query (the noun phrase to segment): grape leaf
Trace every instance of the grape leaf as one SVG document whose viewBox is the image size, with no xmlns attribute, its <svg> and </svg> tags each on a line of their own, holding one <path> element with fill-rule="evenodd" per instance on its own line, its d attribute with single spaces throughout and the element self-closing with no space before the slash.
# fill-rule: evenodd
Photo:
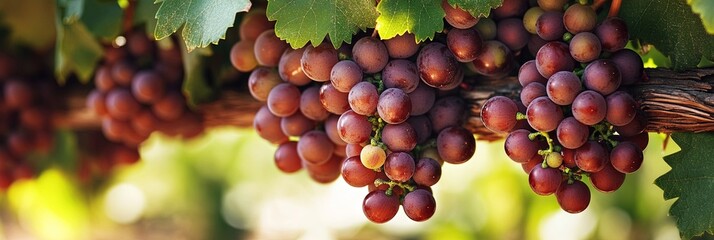
<svg viewBox="0 0 714 240">
<path fill-rule="evenodd" d="M 693 12 L 700 15 L 702 21 L 706 29 L 709 34 L 714 34 L 714 1 L 708 0 L 687 0 L 687 2 L 691 7 Z"/>
<path fill-rule="evenodd" d="M 409 32 L 414 34 L 417 41 L 420 42 L 429 39 L 433 39 L 435 32 L 440 32 L 444 29 L 443 18 L 445 14 L 441 6 L 440 1 L 434 0 L 425 1 L 421 0 L 381 0 L 376 9 L 380 14 L 376 21 L 377 21 L 376 29 L 382 39 L 387 39 Z"/>
<path fill-rule="evenodd" d="M 48 0 L 24 0 L 22 1 L 0 1 L 0 22 L 4 25 L 9 27 L 10 31 L 10 41 L 17 43 L 23 43 L 35 48 L 45 50 L 51 48 L 55 40 L 56 31 L 52 26 L 55 20 L 55 8 L 54 1 Z"/>
<path fill-rule="evenodd" d="M 212 54 L 210 48 L 204 48 L 189 52 L 187 51 L 186 47 L 181 47 L 185 73 L 184 81 L 182 88 L 185 96 L 186 96 L 189 106 L 194 107 L 199 104 L 212 100 L 215 95 L 214 90 L 208 83 L 203 70 L 205 69 L 204 57 Z"/>
<path fill-rule="evenodd" d="M 183 25 L 182 36 L 189 52 L 198 47 L 205 47 L 212 43 L 217 44 L 219 40 L 225 38 L 226 29 L 233 26 L 237 12 L 244 12 L 249 10 L 252 3 L 248 0 L 214 0 L 210 1 L 192 0 L 163 0 L 156 14 L 157 24 L 154 33 L 155 39 L 162 39 L 171 35 Z"/>
<path fill-rule="evenodd" d="M 488 17 L 492 8 L 496 8 L 502 5 L 502 0 L 449 0 L 449 4 L 452 6 L 457 6 L 469 12 L 472 16 L 479 17 Z"/>
<path fill-rule="evenodd" d="M 89 31 L 96 37 L 107 39 L 113 39 L 120 34 L 123 14 L 123 11 L 116 1 L 86 0 L 84 4 L 84 11 L 80 14 L 80 19 L 86 26 Z"/>
<path fill-rule="evenodd" d="M 714 59 L 714 36 L 708 35 L 705 31 L 701 21 L 691 10 L 684 1 L 660 0 L 629 0 L 622 3 L 619 15 L 627 22 L 630 36 L 654 45 L 672 60 L 672 68 L 678 70 L 696 67 L 702 57 L 709 59 Z"/>
<path fill-rule="evenodd" d="M 656 179 L 655 184 L 663 190 L 665 199 L 678 198 L 671 207 L 669 212 L 676 220 L 677 225 L 683 238 L 689 238 L 706 232 L 710 234 L 714 233 L 714 203 L 711 199 L 714 188 L 714 164 L 711 164 L 712 148 L 714 144 L 714 133 L 674 133 L 671 138 L 680 146 L 682 150 L 663 158 L 672 167 L 670 171 Z"/>
<path fill-rule="evenodd" d="M 59 5 L 55 23 L 57 31 L 55 53 L 55 74 L 59 83 L 64 84 L 68 75 L 74 72 L 82 83 L 87 83 L 92 75 L 97 63 L 101 58 L 103 53 L 103 49 L 92 34 L 87 28 L 82 21 L 73 21 L 80 16 L 69 17 L 61 15 L 63 9 L 65 13 L 76 14 L 75 12 L 69 11 L 63 8 L 71 7 L 73 5 L 67 6 Z M 67 22 L 68 19 L 72 21 Z"/>
<path fill-rule="evenodd" d="M 147 35 L 152 36 L 153 32 L 156 27 L 156 19 L 155 17 L 157 12 L 160 5 L 156 4 L 150 0 L 142 0 L 136 2 L 136 7 L 133 20 L 133 25 L 136 26 L 144 24 L 147 32 Z"/>
<path fill-rule="evenodd" d="M 378 14 L 375 9 L 373 0 L 319 0 L 305 1 L 283 0 L 270 0 L 266 10 L 266 14 L 269 20 L 276 21 L 275 30 L 277 36 L 290 44 L 292 48 L 299 48 L 310 42 L 315 46 L 320 44 L 327 35 L 335 48 L 338 48 L 343 42 L 351 43 L 352 35 L 356 33 L 359 29 L 363 30 L 374 27 Z"/>
</svg>

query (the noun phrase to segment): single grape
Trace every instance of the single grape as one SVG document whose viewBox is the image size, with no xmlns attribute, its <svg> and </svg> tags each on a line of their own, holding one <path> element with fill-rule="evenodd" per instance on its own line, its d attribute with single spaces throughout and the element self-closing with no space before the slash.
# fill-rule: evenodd
<svg viewBox="0 0 714 240">
<path fill-rule="evenodd" d="M 367 142 L 370 138 L 372 131 L 372 124 L 368 120 L 366 116 L 358 114 L 351 110 L 348 110 L 340 116 L 337 122 L 337 132 L 340 138 L 345 142 L 349 144 L 359 144 Z"/>
<path fill-rule="evenodd" d="M 487 100 L 482 107 L 481 112 L 481 118 L 484 125 L 487 128 L 491 131 L 499 133 L 504 133 L 509 132 L 517 125 L 516 114 L 518 111 L 518 107 L 514 101 L 504 96 L 496 96 Z"/>
<path fill-rule="evenodd" d="M 632 50 L 628 49 L 621 49 L 611 55 L 610 59 L 617 66 L 620 71 L 621 75 L 622 85 L 630 85 L 636 83 L 642 79 L 643 67 L 643 62 L 641 57 L 637 53 Z"/>
<path fill-rule="evenodd" d="M 362 69 L 366 73 L 370 74 L 380 72 L 386 65 L 389 59 L 389 55 L 385 45 L 379 39 L 367 36 L 360 39 L 354 44 L 352 51 L 353 59 Z"/>
<path fill-rule="evenodd" d="M 647 147 L 649 140 L 649 136 L 647 132 L 642 132 L 642 133 L 634 135 L 635 136 L 623 137 L 623 141 L 628 141 L 634 143 L 639 149 L 643 150 Z"/>
<path fill-rule="evenodd" d="M 334 65 L 331 71 L 330 80 L 334 88 L 339 91 L 344 93 L 348 93 L 356 84 L 362 81 L 363 73 L 359 66 L 354 62 L 350 60 L 343 60 Z"/>
<path fill-rule="evenodd" d="M 395 194 L 388 196 L 384 190 L 375 190 L 367 194 L 363 202 L 363 211 L 366 217 L 371 221 L 377 223 L 384 223 L 392 219 L 397 213 L 399 209 L 400 203 L 399 196 Z"/>
<path fill-rule="evenodd" d="M 596 60 L 590 63 L 585 69 L 582 76 L 584 86 L 588 89 L 593 90 L 603 95 L 608 95 L 618 89 L 621 83 L 621 74 L 614 62 L 606 59 L 599 59 L 601 60 Z"/>
<path fill-rule="evenodd" d="M 289 83 L 282 83 L 277 85 L 269 92 L 267 101 L 267 105 L 273 114 L 280 117 L 286 117 L 292 115 L 299 110 L 300 103 L 299 102 L 301 95 L 300 90 L 295 86 Z"/>
<path fill-rule="evenodd" d="M 350 185 L 354 187 L 363 187 L 374 183 L 374 182 L 377 177 L 377 172 L 374 171 L 363 166 L 359 157 L 360 156 L 353 156 L 345 159 L 342 164 L 341 171 L 341 175 L 344 180 Z"/>
<path fill-rule="evenodd" d="M 424 143 L 431 138 L 433 128 L 430 119 L 425 115 L 420 115 L 416 116 L 411 116 L 406 122 L 413 127 L 416 133 L 417 139 L 418 144 Z"/>
<path fill-rule="evenodd" d="M 522 16 L 526 10 L 529 5 L 527 1 L 517 0 L 504 0 L 501 6 L 492 10 L 493 17 L 497 19 L 502 19 L 511 17 L 515 17 Z"/>
<path fill-rule="evenodd" d="M 141 106 L 139 102 L 132 96 L 131 92 L 126 89 L 120 88 L 116 88 L 107 93 L 106 100 L 106 105 L 109 115 L 116 119 L 125 120 L 129 119 L 139 112 Z"/>
<path fill-rule="evenodd" d="M 556 192 L 556 198 L 561 208 L 565 211 L 569 213 L 578 213 L 584 211 L 589 205 L 591 196 L 590 191 L 587 186 L 582 182 L 578 180 L 574 180 L 573 183 L 568 183 L 568 181 L 563 181 L 560 186 Z"/>
<path fill-rule="evenodd" d="M 119 120 L 109 117 L 104 117 L 102 120 L 102 132 L 105 137 L 109 140 L 118 142 L 122 140 L 124 135 L 131 127 L 127 122 L 123 120 Z"/>
<path fill-rule="evenodd" d="M 497 39 L 503 43 L 507 46 L 513 51 L 517 51 L 526 46 L 529 39 L 529 35 L 528 31 L 524 28 L 523 21 L 519 18 L 507 18 L 509 19 L 504 19 L 498 22 Z"/>
<path fill-rule="evenodd" d="M 330 140 L 336 145 L 343 145 L 343 146 L 347 144 L 347 142 L 343 141 L 341 137 L 340 136 L 338 125 L 340 115 L 332 115 L 326 120 L 325 121 L 323 126 L 325 132 Z"/>
<path fill-rule="evenodd" d="M 536 31 L 538 36 L 547 41 L 553 41 L 561 39 L 565 33 L 565 29 L 563 23 L 563 13 L 554 11 L 546 11 L 540 16 L 536 22 Z"/>
<path fill-rule="evenodd" d="M 479 19 L 474 17 L 468 12 L 457 6 L 451 4 L 446 0 L 442 0 L 442 7 L 445 13 L 444 19 L 452 26 L 459 29 L 466 29 L 470 28 L 474 26 L 478 23 Z"/>
<path fill-rule="evenodd" d="M 121 86 L 130 86 L 136 72 L 137 72 L 137 68 L 133 63 L 128 60 L 122 60 L 117 63 L 112 67 L 112 71 L 111 73 L 112 77 L 117 84 Z"/>
<path fill-rule="evenodd" d="M 334 181 L 339 178 L 341 174 L 341 169 L 342 163 L 343 158 L 333 155 L 328 161 L 322 164 L 313 164 L 309 162 L 304 162 L 303 164 L 307 171 L 309 176 L 316 182 L 326 184 Z"/>
<path fill-rule="evenodd" d="M 487 41 L 484 42 L 481 50 L 473 62 L 474 67 L 479 74 L 490 76 L 495 76 L 503 74 L 509 71 L 514 66 L 512 62 L 513 60 L 513 56 L 508 46 L 498 41 Z"/>
<path fill-rule="evenodd" d="M 99 116 L 104 116 L 108 114 L 108 111 L 106 107 L 106 95 L 98 89 L 96 89 L 91 91 L 87 97 L 86 105 L 88 109 L 89 109 Z"/>
<path fill-rule="evenodd" d="M 533 82 L 538 82 L 544 84 L 546 84 L 549 79 L 542 76 L 538 71 L 534 60 L 530 60 L 521 65 L 518 74 L 518 79 L 520 84 L 524 87 L 529 84 Z"/>
<path fill-rule="evenodd" d="M 422 158 L 416 161 L 416 165 L 415 172 L 413 176 L 413 179 L 417 184 L 425 186 L 432 186 L 437 183 L 440 179 L 442 172 L 441 166 L 438 161 L 430 158 Z"/>
<path fill-rule="evenodd" d="M 158 124 L 159 126 L 160 121 L 155 115 L 149 108 L 143 108 L 137 115 L 132 118 L 131 123 L 132 128 L 139 134 L 148 136 L 150 134 L 154 131 L 158 129 Z"/>
<path fill-rule="evenodd" d="M 567 117 L 561 121 L 557 129 L 557 138 L 559 143 L 564 147 L 570 149 L 576 149 L 580 147 L 587 142 L 590 133 L 588 127 L 577 120 L 573 117 Z"/>
<path fill-rule="evenodd" d="M 621 49 L 623 49 L 629 39 L 629 35 L 627 25 L 624 20 L 616 17 L 608 17 L 595 29 L 595 33 L 601 41 L 603 50 L 609 52 L 615 52 Z"/>
<path fill-rule="evenodd" d="M 558 168 L 553 168 L 540 166 L 536 166 L 529 172 L 529 183 L 531 188 L 536 194 L 545 196 L 552 194 L 556 192 L 561 182 L 563 177 L 561 172 Z"/>
<path fill-rule="evenodd" d="M 581 170 L 592 173 L 600 171 L 609 163 L 609 155 L 607 151 L 600 143 L 593 141 L 588 141 L 581 147 L 576 149 L 574 155 L 576 164 Z"/>
<path fill-rule="evenodd" d="M 460 29 L 456 28 L 451 30 L 447 33 L 447 45 L 455 57 L 459 62 L 470 62 L 476 59 L 478 53 L 481 49 L 483 42 L 477 30 L 471 28 L 467 29 Z"/>
<path fill-rule="evenodd" d="M 589 32 L 593 30 L 597 24 L 597 15 L 594 9 L 587 5 L 573 4 L 566 10 L 563 16 L 563 23 L 568 32 L 573 34 L 577 34 L 583 32 Z"/>
<path fill-rule="evenodd" d="M 274 115 L 270 112 L 267 106 L 264 106 L 259 109 L 254 118 L 253 127 L 256 131 L 260 137 L 272 143 L 277 144 L 284 142 L 288 140 L 288 136 L 285 135 L 281 129 L 281 118 Z"/>
<path fill-rule="evenodd" d="M 598 190 L 605 193 L 612 192 L 620 188 L 620 187 L 624 182 L 626 175 L 614 169 L 612 165 L 608 163 L 601 171 L 595 172 L 589 175 L 593 187 Z"/>
<path fill-rule="evenodd" d="M 357 113 L 362 115 L 369 116 L 373 115 L 377 110 L 378 103 L 379 99 L 379 94 L 376 86 L 370 82 L 362 81 L 364 82 L 357 83 L 350 91 L 348 95 L 348 102 L 351 109 Z"/>
<path fill-rule="evenodd" d="M 523 16 L 523 25 L 526 30 L 531 34 L 537 34 L 537 28 L 536 26 L 537 20 L 545 11 L 541 8 L 537 6 L 534 6 L 527 10 Z"/>
<path fill-rule="evenodd" d="M 386 161 L 384 165 L 384 171 L 389 178 L 394 181 L 401 182 L 406 182 L 410 180 L 413 175 L 416 169 L 416 165 L 414 159 L 410 154 L 403 152 L 393 152 L 389 154 L 388 153 Z"/>
<path fill-rule="evenodd" d="M 571 40 L 569 44 L 569 48 L 571 56 L 577 61 L 582 63 L 586 63 L 598 59 L 602 49 L 600 41 L 597 36 L 590 32 L 582 32 L 575 35 Z"/>
<path fill-rule="evenodd" d="M 396 59 L 388 62 L 388 63 L 384 68 L 382 72 L 382 79 L 385 88 L 398 88 L 402 90 L 406 93 L 411 93 L 416 89 L 420 82 L 420 78 L 418 70 L 416 65 L 411 61 L 406 60 L 402 59 Z"/>
<path fill-rule="evenodd" d="M 312 81 L 303 71 L 301 63 L 301 59 L 303 54 L 304 54 L 305 48 L 295 49 L 295 50 L 288 48 L 282 55 L 278 64 L 278 72 L 281 79 L 294 85 L 303 86 L 308 84 L 312 82 Z"/>
<path fill-rule="evenodd" d="M 413 34 L 409 33 L 403 33 L 405 34 L 395 36 L 395 37 L 385 40 L 384 43 L 387 49 L 388 53 L 391 58 L 408 58 L 412 56 L 417 52 L 419 47 Z"/>
<path fill-rule="evenodd" d="M 550 100 L 559 105 L 565 106 L 570 105 L 581 91 L 581 83 L 579 79 L 575 73 L 567 71 L 561 71 L 552 75 L 548 80 L 546 86 L 546 92 Z"/>
<path fill-rule="evenodd" d="M 255 41 L 254 46 L 254 55 L 258 64 L 263 66 L 270 67 L 277 67 L 280 61 L 280 59 L 285 50 L 289 48 L 289 45 L 276 36 L 274 29 L 268 29 L 259 35 Z"/>
<path fill-rule="evenodd" d="M 422 189 L 417 189 L 417 190 L 407 193 L 402 204 L 405 214 L 411 219 L 418 222 L 425 221 L 432 217 L 435 212 L 436 208 L 436 202 L 432 194 L 428 190 Z"/>
<path fill-rule="evenodd" d="M 604 97 L 600 94 L 591 90 L 587 90 L 580 93 L 574 100 L 571 107 L 572 113 L 575 118 L 583 124 L 592 126 L 596 124 L 605 119 L 607 111 L 607 105 Z"/>
<path fill-rule="evenodd" d="M 626 137 L 631 137 L 642 133 L 646 127 L 647 125 L 647 119 L 643 113 L 639 111 L 636 114 L 634 119 L 627 124 L 623 126 L 615 126 L 614 128 L 616 132 L 620 135 Z"/>
<path fill-rule="evenodd" d="M 359 144 L 347 144 L 345 148 L 345 153 L 346 157 L 351 157 L 355 156 L 359 157 L 361 152 L 363 148 L 363 146 Z"/>
<path fill-rule="evenodd" d="M 547 11 L 563 11 L 563 9 L 564 5 L 569 1 L 567 0 L 537 0 L 537 4 L 542 8 Z"/>
<path fill-rule="evenodd" d="M 320 86 L 312 86 L 305 89 L 300 97 L 299 109 L 306 117 L 316 121 L 323 121 L 328 118 L 330 114 L 322 105 L 320 98 Z"/>
<path fill-rule="evenodd" d="M 506 137 L 504 144 L 504 148 L 505 152 L 509 158 L 516 162 L 521 163 L 525 163 L 533 158 L 533 156 L 537 154 L 540 146 L 535 140 L 530 140 L 528 136 L 529 136 L 530 132 L 524 129 L 520 129 L 512 132 Z"/>
<path fill-rule="evenodd" d="M 150 71 L 139 71 L 135 76 L 132 82 L 132 92 L 135 98 L 139 101 L 143 103 L 149 104 L 154 102 L 160 99 L 164 94 L 166 90 L 166 85 L 162 77 L 158 72 Z"/>
<path fill-rule="evenodd" d="M 476 147 L 475 143 L 475 139 L 472 133 L 465 129 L 459 126 L 454 126 L 443 129 L 439 134 L 437 138 L 437 150 L 441 158 L 446 162 L 454 164 L 458 164 L 466 162 L 473 156 Z"/>
<path fill-rule="evenodd" d="M 578 167 L 575 161 L 575 149 L 563 148 L 561 154 L 562 152 L 563 158 L 563 166 L 564 166 L 571 169 Z"/>
<path fill-rule="evenodd" d="M 276 150 L 274 154 L 274 161 L 277 168 L 281 171 L 285 173 L 291 173 L 296 172 L 302 169 L 302 164 L 297 151 L 297 142 L 292 141 L 288 141 L 279 145 Z"/>
<path fill-rule="evenodd" d="M 481 18 L 478 22 L 474 27 L 480 35 L 483 41 L 494 40 L 496 37 L 497 33 L 497 29 L 496 22 L 493 20 L 489 18 Z"/>
<path fill-rule="evenodd" d="M 422 48 L 417 58 L 417 64 L 421 80 L 430 86 L 437 88 L 440 88 L 451 84 L 457 81 L 457 73 L 460 66 L 454 55 L 448 49 L 444 44 L 436 42 L 432 42 Z"/>
<path fill-rule="evenodd" d="M 567 45 L 561 42 L 549 42 L 544 45 L 538 51 L 536 55 L 536 67 L 543 77 L 549 78 L 554 74 L 560 71 L 571 71 L 575 68 L 574 61 L 571 56 Z"/>
<path fill-rule="evenodd" d="M 634 119 L 637 112 L 637 104 L 630 94 L 622 91 L 617 91 L 607 96 L 606 100 L 607 106 L 606 120 L 613 125 L 618 126 L 623 126 L 629 123 Z"/>
<path fill-rule="evenodd" d="M 362 164 L 366 167 L 370 169 L 379 169 L 383 165 L 386 160 L 386 155 L 385 151 L 381 148 L 377 146 L 371 145 L 367 145 L 362 148 L 360 153 L 360 157 Z"/>
<path fill-rule="evenodd" d="M 274 87 L 283 82 L 278 73 L 273 69 L 265 67 L 258 67 L 252 71 L 248 79 L 248 88 L 250 92 L 252 97 L 259 101 L 267 101 L 270 92 Z"/>
<path fill-rule="evenodd" d="M 319 94 L 319 98 L 322 105 L 328 112 L 339 115 L 350 109 L 347 93 L 339 92 L 332 84 L 328 83 L 324 83 L 320 88 Z"/>
<path fill-rule="evenodd" d="M 533 100 L 528 107 L 526 113 L 527 119 L 530 126 L 537 131 L 548 132 L 555 130 L 558 126 L 560 122 L 564 117 L 562 109 L 554 103 L 546 96 L 542 96 Z"/>
<path fill-rule="evenodd" d="M 258 66 L 258 63 L 254 54 L 254 41 L 248 40 L 241 40 L 234 44 L 231 49 L 230 54 L 230 60 L 233 67 L 242 72 L 250 72 Z"/>
<path fill-rule="evenodd" d="M 525 173 L 528 174 L 536 167 L 540 167 L 542 164 L 544 160 L 544 159 L 541 155 L 535 154 L 533 157 L 526 162 L 521 164 L 521 166 Z"/>
<path fill-rule="evenodd" d="M 275 23 L 268 20 L 266 16 L 266 12 L 264 8 L 253 7 L 245 14 L 241 20 L 239 30 L 239 35 L 241 40 L 247 40 L 254 41 L 258 38 L 260 34 L 267 30 L 272 29 Z"/>
<path fill-rule="evenodd" d="M 432 123 L 433 132 L 438 134 L 441 130 L 451 126 L 460 126 L 464 119 L 464 113 L 466 110 L 466 104 L 462 98 L 455 96 L 451 96 L 437 100 L 429 111 L 428 115 Z"/>
<path fill-rule="evenodd" d="M 289 116 L 281 118 L 281 128 L 284 134 L 288 136 L 300 136 L 306 132 L 314 129 L 316 125 L 315 121 L 312 120 L 306 117 L 299 111 Z"/>
<path fill-rule="evenodd" d="M 410 113 L 411 116 L 422 115 L 428 112 L 433 106 L 435 102 L 436 98 L 436 93 L 435 89 L 421 82 L 414 91 L 408 93 L 412 106 Z"/>
<path fill-rule="evenodd" d="M 411 108 L 411 102 L 408 95 L 400 89 L 394 88 L 387 89 L 380 95 L 377 108 L 377 111 L 380 117 L 386 122 L 392 124 L 396 124 L 404 122 L 409 116 Z"/>
<path fill-rule="evenodd" d="M 11 109 L 20 109 L 28 106 L 32 104 L 33 96 L 33 91 L 30 85 L 26 82 L 19 80 L 13 79 L 15 80 L 7 80 L 4 84 L 4 105 Z"/>
<path fill-rule="evenodd" d="M 318 165 L 323 164 L 330 160 L 334 150 L 334 145 L 325 132 L 320 131 L 316 130 L 312 130 L 302 135 L 299 140 L 297 144 L 297 150 L 299 155 L 302 160 L 308 163 Z"/>
<path fill-rule="evenodd" d="M 306 76 L 316 81 L 321 82 L 329 81 L 332 67 L 339 61 L 338 56 L 338 52 L 329 43 L 325 42 L 316 47 L 309 45 L 304 50 L 301 60 L 302 69 Z"/>
<path fill-rule="evenodd" d="M 559 168 L 563 163 L 564 158 L 561 154 L 561 153 L 556 152 L 552 152 L 548 154 L 547 154 L 545 158 L 547 166 L 551 168 Z"/>
<path fill-rule="evenodd" d="M 622 173 L 631 173 L 636 171 L 640 168 L 644 158 L 642 151 L 638 146 L 631 142 L 625 141 L 615 146 L 610 153 L 610 160 L 613 167 L 618 171 Z"/>
<path fill-rule="evenodd" d="M 111 67 L 107 65 L 99 67 L 95 74 L 94 81 L 96 88 L 102 92 L 105 93 L 112 89 L 116 86 L 116 84 L 111 75 Z"/>
<path fill-rule="evenodd" d="M 532 82 L 527 85 L 521 90 L 520 97 L 521 102 L 526 106 L 529 106 L 531 102 L 535 99 L 539 97 L 545 96 L 547 95 L 546 91 L 546 87 L 544 84 L 537 82 Z"/>
<path fill-rule="evenodd" d="M 405 122 L 398 124 L 388 124 L 383 128 L 382 133 L 382 141 L 387 147 L 390 151 L 395 152 L 407 152 L 411 151 L 416 147 L 417 143 L 417 134 L 413 127 L 409 123 Z"/>
</svg>

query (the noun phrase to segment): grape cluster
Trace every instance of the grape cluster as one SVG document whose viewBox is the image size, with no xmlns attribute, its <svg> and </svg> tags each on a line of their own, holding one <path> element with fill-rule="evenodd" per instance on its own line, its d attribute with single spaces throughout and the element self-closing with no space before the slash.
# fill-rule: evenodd
<svg viewBox="0 0 714 240">
<path fill-rule="evenodd" d="M 190 138 L 203 133 L 203 126 L 201 116 L 189 110 L 181 90 L 181 84 L 183 77 L 183 70 L 180 50 L 176 44 L 161 48 L 141 30 L 133 30 L 126 35 L 126 45 L 118 47 L 110 46 L 105 49 L 105 56 L 102 64 L 95 74 L 94 82 L 96 87 L 87 97 L 87 107 L 102 118 L 101 128 L 105 137 L 116 144 L 106 150 L 113 152 L 124 152 L 131 149 L 131 159 L 124 157 L 117 157 L 116 163 L 130 163 L 138 160 L 137 147 L 155 131 L 159 131 L 168 135 Z"/>
<path fill-rule="evenodd" d="M 379 224 L 391 220 L 402 206 L 406 215 L 414 221 L 425 221 L 435 213 L 436 204 L 430 188 L 440 180 L 442 162 L 457 164 L 467 162 L 475 152 L 475 139 L 472 133 L 461 127 L 466 114 L 466 102 L 457 94 L 464 77 L 463 65 L 448 44 L 434 42 L 418 44 L 412 34 L 405 34 L 384 41 L 372 36 L 358 36 L 356 43 L 336 49 L 327 42 L 315 46 L 309 45 L 299 49 L 293 49 L 275 35 L 272 24 L 265 19 L 265 10 L 257 9 L 250 12 L 243 18 L 241 32 L 241 40 L 234 45 L 231 51 L 231 62 L 238 71 L 251 71 L 247 87 L 254 98 L 267 104 L 256 113 L 253 126 L 262 138 L 279 145 L 275 153 L 275 163 L 282 172 L 291 173 L 305 168 L 311 178 L 320 183 L 332 182 L 341 176 L 350 185 L 356 187 L 368 187 L 369 191 L 363 202 L 363 211 L 368 219 Z M 470 54 L 471 43 L 454 46 L 465 54 Z M 459 14 L 471 15 L 460 9 L 450 9 Z M 462 36 L 456 36 L 456 41 L 464 40 Z"/>
<path fill-rule="evenodd" d="M 626 175 L 639 169 L 643 161 L 643 150 L 648 144 L 648 135 L 644 131 L 646 120 L 637 103 L 622 87 L 636 83 L 643 77 L 643 62 L 635 52 L 624 48 L 628 40 L 627 27 L 623 20 L 611 16 L 598 23 L 596 11 L 590 6 L 575 3 L 564 7 L 565 1 L 553 0 L 539 0 L 538 5 L 526 10 L 527 3 L 520 1 L 504 1 L 504 8 L 515 16 L 522 16 L 518 33 L 507 36 L 534 34 L 529 38 L 539 43 L 537 49 L 530 49 L 536 59 L 525 62 L 519 69 L 518 79 L 522 87 L 519 102 L 503 96 L 492 97 L 484 103 L 481 112 L 482 122 L 489 130 L 500 133 L 508 133 L 505 143 L 505 152 L 514 161 L 522 164 L 524 171 L 529 174 L 529 182 L 533 191 L 540 195 L 555 195 L 562 209 L 571 213 L 577 213 L 586 209 L 590 201 L 590 190 L 582 181 L 582 176 L 588 176 L 594 188 L 602 192 L 616 191 L 623 183 Z"/>
</svg>

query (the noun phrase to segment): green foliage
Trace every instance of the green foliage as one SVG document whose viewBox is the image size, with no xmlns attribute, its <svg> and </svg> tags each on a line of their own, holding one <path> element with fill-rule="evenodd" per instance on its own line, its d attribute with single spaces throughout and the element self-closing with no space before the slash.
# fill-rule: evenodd
<svg viewBox="0 0 714 240">
<path fill-rule="evenodd" d="M 203 60 L 205 56 L 210 55 L 211 51 L 207 48 L 199 49 L 197 51 L 187 52 L 184 46 L 182 47 L 185 76 L 182 88 L 185 96 L 186 96 L 188 104 L 193 107 L 200 103 L 204 103 L 213 99 L 216 95 L 212 88 L 208 84 L 204 71 L 205 65 Z"/>
<path fill-rule="evenodd" d="M 275 29 L 276 35 L 290 44 L 292 48 L 299 48 L 310 42 L 315 46 L 319 45 L 327 35 L 335 48 L 338 48 L 344 42 L 351 43 L 352 36 L 360 29 L 373 28 L 378 15 L 372 0 L 319 0 L 309 1 L 277 0 L 270 0 L 266 12 L 268 19 L 272 21 L 276 21 Z"/>
<path fill-rule="evenodd" d="M 81 15 L 81 20 L 92 34 L 97 37 L 107 40 L 111 40 L 117 37 L 121 30 L 123 11 L 116 1 L 88 0 L 84 4 L 84 9 L 85 9 Z"/>
<path fill-rule="evenodd" d="M 155 39 L 162 39 L 167 37 L 177 31 L 183 25 L 183 29 L 181 35 L 185 42 L 187 48 L 190 52 L 197 47 L 206 47 L 211 43 L 216 44 L 221 39 L 225 39 L 225 33 L 227 28 L 232 26 L 235 21 L 235 16 L 237 12 L 244 12 L 249 10 L 252 3 L 248 0 L 220 0 L 206 1 L 184 0 L 163 0 L 161 6 L 156 14 L 157 23 L 154 35 Z"/>
<path fill-rule="evenodd" d="M 710 193 L 714 193 L 714 166 L 711 162 L 712 152 L 711 148 L 714 144 L 714 133 L 675 133 L 671 137 L 683 150 L 663 158 L 671 166 L 672 170 L 657 179 L 654 183 L 663 190 L 665 199 L 678 198 L 670 208 L 670 215 L 676 218 L 677 225 L 683 238 L 691 238 L 706 232 L 710 234 L 714 233 L 714 203 L 711 199 Z"/>
<path fill-rule="evenodd" d="M 687 0 L 687 3 L 691 6 L 694 13 L 699 14 L 706 29 L 709 34 L 714 34 L 714 1 L 706 0 Z"/>
<path fill-rule="evenodd" d="M 653 44 L 666 55 L 670 56 L 673 68 L 677 70 L 696 67 L 702 57 L 714 60 L 714 36 L 706 34 L 701 21 L 691 10 L 684 1 L 658 0 L 631 0 L 622 2 L 620 15 L 627 23 L 631 38 L 638 38 L 644 42 Z"/>
<path fill-rule="evenodd" d="M 133 25 L 137 26 L 144 25 L 146 31 L 148 36 L 152 36 L 154 31 L 156 28 L 156 13 L 159 9 L 159 5 L 150 0 L 141 0 L 136 2 L 135 14 L 133 20 Z"/>
<path fill-rule="evenodd" d="M 50 48 L 55 39 L 55 28 L 52 27 L 55 20 L 55 5 L 53 0 L 24 0 L 22 1 L 0 1 L 0 20 L 1 24 L 8 26 L 11 31 L 10 39 L 14 43 L 20 43 L 27 44 L 34 48 L 45 49 Z"/>
<path fill-rule="evenodd" d="M 451 6 L 457 6 L 467 11 L 472 15 L 476 17 L 488 17 L 492 8 L 498 7 L 502 5 L 502 0 L 448 0 Z"/>
<path fill-rule="evenodd" d="M 376 28 L 382 39 L 388 39 L 409 32 L 414 34 L 418 42 L 428 39 L 433 39 L 435 32 L 440 32 L 444 29 L 443 18 L 445 13 L 441 6 L 440 1 L 433 0 L 429 1 L 417 0 L 382 0 L 377 7 L 380 14 L 377 20 Z"/>
</svg>

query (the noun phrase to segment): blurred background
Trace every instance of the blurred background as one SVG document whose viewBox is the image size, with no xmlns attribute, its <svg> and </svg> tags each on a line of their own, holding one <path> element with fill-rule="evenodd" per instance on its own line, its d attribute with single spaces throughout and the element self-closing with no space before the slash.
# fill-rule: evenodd
<svg viewBox="0 0 714 240">
<path fill-rule="evenodd" d="M 17 182 L 0 195 L 0 238 L 5 239 L 611 239 L 680 239 L 674 221 L 666 215 L 671 201 L 664 202 L 661 190 L 653 184 L 655 179 L 670 169 L 661 157 L 679 150 L 674 142 L 668 141 L 663 148 L 665 135 L 651 134 L 642 169 L 629 176 L 617 192 L 606 194 L 593 190 L 590 206 L 581 214 L 568 214 L 560 209 L 554 196 L 539 196 L 532 192 L 523 169 L 504 154 L 502 142 L 478 142 L 475 157 L 462 165 L 444 165 L 442 179 L 433 188 L 437 204 L 436 215 L 426 222 L 412 222 L 400 211 L 392 221 L 382 225 L 369 222 L 362 213 L 361 204 L 367 188 L 353 188 L 340 179 L 327 185 L 314 183 L 304 171 L 293 174 L 284 174 L 275 167 L 273 159 L 274 146 L 261 139 L 252 129 L 216 128 L 193 140 L 183 141 L 155 134 L 140 147 L 141 161 L 129 166 L 118 168 L 104 181 L 79 182 L 77 177 L 58 168 L 51 168 L 38 174 L 36 179 Z M 57 137 L 65 137 L 66 144 L 72 144 L 71 136 L 60 133 Z"/>
</svg>

